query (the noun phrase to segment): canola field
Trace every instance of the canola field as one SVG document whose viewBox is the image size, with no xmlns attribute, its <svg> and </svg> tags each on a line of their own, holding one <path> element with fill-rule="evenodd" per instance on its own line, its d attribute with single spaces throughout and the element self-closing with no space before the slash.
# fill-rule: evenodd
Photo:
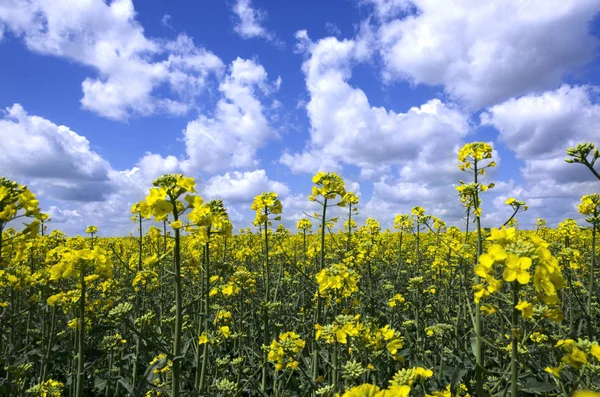
<svg viewBox="0 0 600 397">
<path fill-rule="evenodd" d="M 596 263 L 597 229 L 600 222 L 600 194 L 584 195 L 578 208 L 583 220 L 566 219 L 553 229 L 539 218 L 533 231 L 518 228 L 518 219 L 528 206 L 517 198 L 506 200 L 514 215 L 490 230 L 481 228 L 482 202 L 492 185 L 479 182 L 487 169 L 495 166 L 490 145 L 475 141 L 461 148 L 458 157 L 465 176 L 457 187 L 457 200 L 462 201 L 467 221 L 462 227 L 449 226 L 417 204 L 409 214 L 386 214 L 395 218 L 393 230 L 383 230 L 375 218 L 358 225 L 354 220 L 360 208 L 359 200 L 335 173 L 320 172 L 312 178 L 313 186 L 306 198 L 319 204 L 320 211 L 302 218 L 291 231 L 277 223 L 285 210 L 275 193 L 266 192 L 256 197 L 251 209 L 257 212 L 254 224 L 235 232 L 221 200 L 204 201 L 196 192 L 194 179 L 181 175 L 165 175 L 155 180 L 145 199 L 133 205 L 130 216 L 140 233 L 129 237 L 98 237 L 98 227 L 89 226 L 84 237 L 71 237 L 50 228 L 51 219 L 41 211 L 36 195 L 17 181 L 0 178 L 0 396 L 292 396 L 394 397 L 399 396 L 600 396 L 600 372 L 598 273 Z M 574 167 L 586 167 L 600 179 L 594 165 L 600 154 L 592 143 L 567 149 L 566 160 Z M 333 207 L 341 208 L 344 217 L 332 218 Z"/>
</svg>

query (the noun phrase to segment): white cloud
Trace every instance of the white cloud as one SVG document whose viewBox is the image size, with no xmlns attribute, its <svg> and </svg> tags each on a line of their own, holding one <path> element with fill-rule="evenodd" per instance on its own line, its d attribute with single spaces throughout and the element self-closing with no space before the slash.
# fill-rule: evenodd
<svg viewBox="0 0 600 397">
<path fill-rule="evenodd" d="M 448 180 L 443 183 L 431 183 L 425 179 L 418 181 L 407 181 L 387 177 L 383 177 L 373 184 L 373 194 L 370 200 L 365 205 L 365 213 L 378 219 L 382 218 L 380 222 L 390 227 L 396 214 L 410 213 L 411 209 L 418 205 L 423 207 L 427 213 L 437 216 L 448 222 L 458 222 L 464 211 L 460 203 L 455 187 L 457 181 Z M 386 214 L 385 219 L 381 214 Z"/>
<path fill-rule="evenodd" d="M 65 223 L 74 220 L 78 222 L 81 220 L 81 215 L 75 210 L 62 209 L 56 206 L 50 206 L 48 213 L 53 223 Z"/>
<path fill-rule="evenodd" d="M 261 23 L 265 21 L 268 16 L 266 11 L 259 9 L 253 8 L 252 4 L 252 0 L 236 0 L 233 9 L 235 16 L 235 22 L 234 29 L 243 39 L 262 38 L 272 42 L 278 46 L 282 47 L 286 45 L 274 35 L 276 34 L 263 27 Z"/>
<path fill-rule="evenodd" d="M 558 89 L 540 94 L 532 94 L 518 98 L 514 98 L 490 108 L 487 112 L 482 114 L 482 124 L 495 126 L 501 132 L 499 137 L 515 154 L 519 158 L 524 160 L 541 159 L 560 156 L 564 157 L 565 149 L 582 141 L 594 140 L 599 137 L 600 127 L 600 105 L 593 103 L 590 98 L 595 88 L 587 86 L 571 86 L 565 84 Z"/>
<path fill-rule="evenodd" d="M 98 72 L 98 77 L 87 77 L 82 83 L 83 96 L 81 103 L 83 107 L 107 118 L 123 120 L 132 115 L 147 115 L 155 113 L 182 114 L 194 105 L 194 100 L 203 90 L 211 73 L 219 75 L 223 67 L 221 60 L 211 52 L 194 45 L 191 38 L 182 34 L 174 42 L 147 38 L 143 28 L 135 19 L 136 14 L 131 0 L 115 0 L 108 4 L 101 0 L 91 0 L 87 1 L 71 0 L 57 2 L 48 0 L 9 0 L 0 4 L 0 29 L 6 29 L 24 40 L 30 51 L 65 58 L 93 68 Z M 155 90 L 165 86 L 171 90 L 171 97 L 156 95 Z"/>
<path fill-rule="evenodd" d="M 291 154 L 288 152 L 284 152 L 280 158 L 280 162 L 291 170 L 294 174 L 303 173 L 307 173 L 314 174 L 320 171 L 327 172 L 341 172 L 342 166 L 337 162 L 317 149 L 296 154 Z"/>
<path fill-rule="evenodd" d="M 350 84 L 353 66 L 368 59 L 368 30 L 362 29 L 358 40 L 339 40 L 330 36 L 313 43 L 304 31 L 297 33 L 299 51 L 307 53 L 308 57 L 303 66 L 310 99 L 306 107 L 311 126 L 310 139 L 305 150 L 298 154 L 284 152 L 279 161 L 295 172 L 306 172 L 343 170 L 342 165 L 358 166 L 361 178 L 374 180 L 372 197 L 360 205 L 361 213 L 359 220 L 371 216 L 381 220 L 382 224 L 390 226 L 396 213 L 407 212 L 416 205 L 424 205 L 429 213 L 456 221 L 461 217 L 462 209 L 454 186 L 463 175 L 458 169 L 457 153 L 471 129 L 468 116 L 456 108 L 437 99 L 430 100 L 420 106 L 414 106 L 402 114 L 390 109 L 372 106 L 363 90 Z"/>
<path fill-rule="evenodd" d="M 287 185 L 280 182 L 270 180 L 267 175 L 265 170 L 259 168 L 258 170 L 245 172 L 233 172 L 211 177 L 207 182 L 203 190 L 203 194 L 212 199 L 221 198 L 228 203 L 233 204 L 245 203 L 249 205 L 255 197 L 263 192 L 267 192 L 271 191 L 277 193 L 280 199 L 284 198 L 289 194 L 290 190 Z"/>
<path fill-rule="evenodd" d="M 598 182 L 584 166 L 577 164 L 567 164 L 564 160 L 566 156 L 565 152 L 568 147 L 586 141 L 596 142 L 600 134 L 600 105 L 593 100 L 597 87 L 564 85 L 557 89 L 539 94 L 532 94 L 516 99 L 512 99 L 492 107 L 482 114 L 482 124 L 494 126 L 499 132 L 499 140 L 515 153 L 516 158 L 523 160 L 525 164 L 521 171 L 524 183 L 514 188 L 506 197 L 514 196 L 527 202 L 531 209 L 523 216 L 531 222 L 537 217 L 547 218 L 554 224 L 568 216 L 576 217 L 576 204 L 582 195 L 597 192 Z"/>
<path fill-rule="evenodd" d="M 28 114 L 21 105 L 15 104 L 5 110 L 4 118 L 0 120 L 0 150 L 3 154 L 0 158 L 0 167 L 6 176 L 21 179 L 34 184 L 41 180 L 46 181 L 41 187 L 49 194 L 67 200 L 99 200 L 114 189 L 110 181 L 109 173 L 111 169 L 109 163 L 91 149 L 89 140 L 64 126 L 59 126 L 44 118 Z"/>
<path fill-rule="evenodd" d="M 413 107 L 405 113 L 399 113 L 380 107 L 371 106 L 365 92 L 349 84 L 353 65 L 364 58 L 361 46 L 353 40 L 339 40 L 330 36 L 315 43 L 308 39 L 305 31 L 297 33 L 300 50 L 307 51 L 309 58 L 302 64 L 310 99 L 306 107 L 311 125 L 310 138 L 307 148 L 302 154 L 285 153 L 280 160 L 295 171 L 305 168 L 309 171 L 321 168 L 322 164 L 333 165 L 337 162 L 354 165 L 369 170 L 392 165 L 400 165 L 418 158 L 421 153 L 430 152 L 436 159 L 440 152 L 447 152 L 448 146 L 453 147 L 469 130 L 468 117 L 457 110 L 435 98 L 418 107 Z M 308 167 L 312 161 L 316 167 Z"/>
<path fill-rule="evenodd" d="M 179 160 L 172 156 L 163 158 L 155 154 L 147 153 L 131 170 L 114 170 L 108 162 L 92 149 L 88 139 L 64 125 L 58 125 L 40 116 L 28 114 L 21 105 L 15 104 L 5 110 L 0 123 L 0 167 L 3 171 L 3 175 L 28 186 L 36 193 L 48 210 L 54 223 L 60 223 L 59 228 L 68 233 L 81 233 L 87 224 L 96 224 L 106 229 L 106 234 L 121 234 L 132 227 L 128 216 L 131 204 L 144 198 L 153 179 L 165 173 L 180 172 Z"/>
<path fill-rule="evenodd" d="M 381 22 L 377 35 L 384 64 L 384 78 L 388 80 L 405 79 L 417 84 L 442 85 L 447 93 L 474 108 L 495 104 L 514 96 L 556 87 L 563 76 L 575 68 L 585 64 L 593 58 L 598 41 L 590 32 L 589 24 L 600 9 L 600 3 L 595 0 L 565 1 L 561 0 L 537 0 L 533 1 L 507 0 L 482 1 L 476 0 L 415 0 L 411 1 L 385 0 L 368 0 L 375 5 L 375 13 L 381 17 L 391 11 L 392 15 L 401 11 L 414 10 L 401 18 Z"/>
<path fill-rule="evenodd" d="M 261 65 L 251 60 L 245 60 L 238 58 L 232 62 L 228 75 L 221 83 L 219 87 L 222 97 L 218 102 L 213 116 L 202 115 L 189 123 L 184 131 L 184 138 L 188 157 L 183 168 L 189 173 L 200 170 L 208 172 L 213 172 L 227 168 L 250 168 L 259 164 L 255 154 L 259 148 L 263 147 L 267 139 L 278 136 L 272 128 L 265 113 L 265 109 L 259 98 L 259 94 L 268 95 L 277 88 L 277 84 L 269 84 L 267 73 Z"/>
<path fill-rule="evenodd" d="M 144 199 L 154 179 L 166 173 L 185 173 L 196 178 L 199 192 L 208 199 L 222 198 L 231 208 L 240 226 L 249 225 L 252 220 L 250 204 L 254 197 L 264 191 L 274 191 L 284 198 L 290 194 L 290 188 L 282 182 L 271 180 L 264 169 L 242 172 L 230 172 L 212 177 L 203 185 L 201 178 L 203 168 L 189 169 L 192 159 L 180 159 L 172 155 L 164 156 L 147 152 L 131 169 L 119 170 L 112 168 L 108 161 L 95 152 L 86 138 L 65 126 L 60 126 L 40 116 L 29 115 L 20 105 L 16 104 L 7 109 L 0 123 L 0 166 L 6 176 L 31 187 L 42 201 L 43 208 L 48 208 L 54 223 L 62 230 L 70 234 L 81 234 L 87 225 L 94 224 L 100 227 L 103 235 L 116 235 L 130 232 L 136 227 L 129 221 L 129 212 L 132 204 Z M 223 89 L 243 102 L 250 99 L 244 97 L 249 93 L 245 84 L 261 85 L 266 92 L 271 89 L 263 69 L 258 65 L 240 60 L 233 67 Z M 251 123 L 243 121 L 250 116 L 245 115 L 239 119 L 229 120 L 242 130 Z M 225 130 L 218 130 L 224 134 L 229 132 Z"/>
</svg>

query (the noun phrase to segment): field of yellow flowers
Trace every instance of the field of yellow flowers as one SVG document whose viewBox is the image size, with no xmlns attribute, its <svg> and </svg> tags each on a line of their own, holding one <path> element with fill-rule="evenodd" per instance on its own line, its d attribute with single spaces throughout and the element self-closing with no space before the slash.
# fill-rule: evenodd
<svg viewBox="0 0 600 397">
<path fill-rule="evenodd" d="M 285 210 L 275 193 L 265 192 L 255 198 L 252 208 L 256 213 L 254 227 L 234 233 L 222 200 L 205 201 L 195 193 L 195 180 L 181 175 L 165 175 L 157 179 L 145 200 L 133 205 L 130 215 L 139 228 L 139 236 L 99 239 L 96 226 L 87 227 L 87 237 L 67 237 L 57 230 L 47 233 L 48 216 L 42 213 L 36 196 L 26 187 L 4 178 L 0 179 L 0 396 L 335 396 L 356 397 L 439 396 L 600 396 L 600 375 L 599 314 L 596 262 L 597 228 L 600 222 L 600 195 L 583 196 L 578 210 L 585 216 L 585 224 L 566 219 L 552 230 L 539 218 L 536 230 L 518 230 L 516 221 L 528 205 L 515 198 L 506 200 L 514 214 L 502 225 L 490 230 L 480 227 L 481 203 L 492 184 L 481 184 L 481 176 L 494 164 L 490 145 L 476 142 L 465 145 L 457 155 L 466 177 L 457 187 L 468 221 L 462 230 L 430 215 L 421 206 L 395 217 L 393 230 L 383 230 L 375 218 L 357 226 L 358 197 L 345 189 L 344 179 L 333 173 L 317 173 L 308 199 L 319 204 L 321 211 L 299 221 L 295 231 L 276 224 Z M 567 151 L 567 161 L 587 167 L 600 180 L 594 165 L 600 154 L 593 144 L 582 144 Z M 332 206 L 344 207 L 345 219 L 331 218 Z"/>
</svg>

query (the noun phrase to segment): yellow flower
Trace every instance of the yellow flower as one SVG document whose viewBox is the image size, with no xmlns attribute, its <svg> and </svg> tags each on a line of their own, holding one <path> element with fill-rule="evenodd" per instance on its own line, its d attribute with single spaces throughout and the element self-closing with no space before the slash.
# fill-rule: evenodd
<svg viewBox="0 0 600 397">
<path fill-rule="evenodd" d="M 480 311 L 483 313 L 490 315 L 495 313 L 496 311 L 496 309 L 495 308 L 490 306 L 489 306 L 484 305 L 480 306 Z"/>
<path fill-rule="evenodd" d="M 571 396 L 574 397 L 600 397 L 600 393 L 595 392 L 591 391 L 577 391 Z"/>
<path fill-rule="evenodd" d="M 600 362 L 600 347 L 597 343 L 593 343 L 590 350 L 590 354 L 596 358 L 596 360 L 599 360 Z"/>
<path fill-rule="evenodd" d="M 362 384 L 364 385 L 357 386 L 345 392 L 342 397 L 380 397 L 380 389 L 378 386 L 369 384 Z"/>
<path fill-rule="evenodd" d="M 167 197 L 167 192 L 166 188 L 151 188 L 147 197 L 146 198 L 146 204 L 150 207 L 154 206 L 159 200 L 163 200 Z"/>
<path fill-rule="evenodd" d="M 488 240 L 497 242 L 498 244 L 505 245 L 515 239 L 516 232 L 516 228 L 507 228 L 503 227 L 500 229 L 491 229 L 490 236 L 486 239 Z"/>
<path fill-rule="evenodd" d="M 180 220 L 176 220 L 178 221 L 171 222 L 170 225 L 173 229 L 180 229 L 182 226 L 182 221 Z"/>
<path fill-rule="evenodd" d="M 520 257 L 512 254 L 507 256 L 506 263 L 506 267 L 504 270 L 503 277 L 505 281 L 510 282 L 517 280 L 521 284 L 527 284 L 530 280 L 531 275 L 528 270 L 531 266 L 532 262 L 531 258 L 527 257 Z"/>
<path fill-rule="evenodd" d="M 221 326 L 219 330 L 220 332 L 226 339 L 230 337 L 231 333 L 230 328 L 227 326 Z"/>
<path fill-rule="evenodd" d="M 380 391 L 377 397 L 408 397 L 410 393 L 411 389 L 410 386 L 404 385 L 400 386 L 390 386 L 389 389 Z"/>
<path fill-rule="evenodd" d="M 262 224 L 266 222 L 270 219 L 269 216 L 271 214 L 277 215 L 272 219 L 276 220 L 280 220 L 281 218 L 280 214 L 282 213 L 282 206 L 281 202 L 278 198 L 277 194 L 273 192 L 264 192 L 259 195 L 255 197 L 253 203 L 250 208 L 256 212 L 256 216 L 254 222 L 255 225 Z"/>
<path fill-rule="evenodd" d="M 479 256 L 478 260 L 479 264 L 474 268 L 475 274 L 485 279 L 491 273 L 493 264 L 503 262 L 507 257 L 507 253 L 501 245 L 497 244 L 493 244 L 488 248 L 487 252 Z"/>
<path fill-rule="evenodd" d="M 530 339 L 534 342 L 537 343 L 541 343 L 547 341 L 548 339 L 548 338 L 545 334 L 538 332 L 534 332 L 530 335 Z"/>
<path fill-rule="evenodd" d="M 230 283 L 224 287 L 221 291 L 224 296 L 231 296 L 234 292 L 234 285 Z"/>
<path fill-rule="evenodd" d="M 425 210 L 420 206 L 415 206 L 411 211 L 413 218 L 417 219 L 417 220 L 424 216 L 425 212 Z"/>
<path fill-rule="evenodd" d="M 98 229 L 97 226 L 88 226 L 86 229 L 86 234 L 98 233 Z"/>
<path fill-rule="evenodd" d="M 461 163 L 467 163 L 475 161 L 479 161 L 485 159 L 489 159 L 492 157 L 492 153 L 493 149 L 488 143 L 482 142 L 473 142 L 464 145 L 459 151 L 458 158 Z M 488 166 L 492 167 L 496 164 L 491 162 Z"/>
<path fill-rule="evenodd" d="M 490 294 L 483 284 L 479 284 L 472 287 L 474 291 L 474 299 L 475 303 L 479 303 L 481 299 L 487 298 Z"/>
<path fill-rule="evenodd" d="M 560 367 L 546 367 L 545 370 L 546 372 L 551 374 L 552 375 L 557 378 L 560 378 L 560 371 L 562 370 L 562 366 L 558 366 Z"/>
<path fill-rule="evenodd" d="M 354 387 L 343 394 L 342 397 L 408 397 L 410 390 L 410 386 L 392 386 L 388 389 L 381 390 L 378 386 L 373 385 L 366 383 L 359 386 Z"/>
<path fill-rule="evenodd" d="M 516 309 L 521 311 L 522 317 L 525 319 L 531 318 L 533 315 L 533 305 L 526 301 L 520 301 L 515 307 Z"/>
<path fill-rule="evenodd" d="M 391 329 L 389 325 L 387 325 L 379 330 L 381 332 L 383 337 L 386 341 L 393 338 L 395 334 L 395 333 L 394 329 Z"/>
<path fill-rule="evenodd" d="M 576 347 L 573 347 L 571 351 L 566 355 L 562 358 L 562 362 L 576 368 L 578 368 L 587 363 L 587 357 L 583 351 Z"/>
<path fill-rule="evenodd" d="M 389 341 L 386 346 L 387 349 L 390 353 L 393 356 L 397 354 L 397 351 L 403 347 L 403 341 L 400 339 L 395 339 L 390 341 Z"/>
<path fill-rule="evenodd" d="M 420 381 L 424 380 L 433 376 L 433 371 L 430 369 L 426 369 L 422 367 L 417 367 L 413 369 L 414 373 L 415 380 Z"/>
<path fill-rule="evenodd" d="M 156 202 L 152 207 L 152 213 L 155 217 L 160 219 L 165 218 L 168 214 L 172 212 L 173 208 L 173 206 L 171 202 L 170 202 L 166 200 L 162 199 L 157 201 Z"/>
<path fill-rule="evenodd" d="M 18 198 L 19 205 L 29 213 L 36 211 L 37 207 L 39 206 L 39 202 L 36 197 L 32 192 L 25 188 L 20 194 Z"/>
<path fill-rule="evenodd" d="M 194 179 L 190 177 L 185 177 L 182 175 L 178 175 L 177 177 L 176 186 L 177 186 L 187 191 L 192 193 L 195 192 L 194 186 L 195 188 L 196 183 Z"/>
</svg>

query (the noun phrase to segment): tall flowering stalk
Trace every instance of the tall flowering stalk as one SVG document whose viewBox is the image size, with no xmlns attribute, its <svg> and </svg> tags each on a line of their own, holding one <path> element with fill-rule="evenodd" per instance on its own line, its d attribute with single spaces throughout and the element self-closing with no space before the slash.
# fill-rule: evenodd
<svg viewBox="0 0 600 397">
<path fill-rule="evenodd" d="M 400 214 L 395 217 L 393 228 L 399 233 L 397 264 L 395 275 L 395 279 L 394 284 L 397 289 L 399 279 L 400 271 L 403 265 L 403 238 L 404 234 L 413 232 L 413 222 L 409 214 Z"/>
<path fill-rule="evenodd" d="M 600 194 L 592 194 L 581 197 L 581 202 L 578 207 L 578 211 L 582 214 L 587 216 L 585 220 L 592 225 L 592 253 L 588 283 L 587 319 L 588 337 L 591 338 L 593 327 L 591 319 L 592 317 L 592 297 L 594 293 L 595 265 L 596 259 L 595 249 L 597 228 L 600 223 Z"/>
<path fill-rule="evenodd" d="M 482 142 L 474 142 L 467 144 L 461 148 L 458 154 L 459 165 L 459 169 L 472 175 L 473 177 L 473 183 L 465 184 L 462 180 L 457 188 L 461 196 L 468 197 L 467 202 L 471 203 L 473 207 L 473 212 L 477 229 L 477 258 L 482 254 L 482 248 L 481 209 L 480 193 L 487 190 L 493 186 L 493 184 L 487 185 L 479 183 L 479 177 L 485 174 L 485 168 L 495 167 L 495 162 L 491 161 L 493 149 L 488 143 Z M 475 348 L 476 364 L 476 389 L 478 395 L 483 395 L 483 372 L 484 370 L 482 356 L 482 332 L 483 328 L 481 318 L 479 303 L 476 303 L 475 314 L 475 322 L 476 344 Z M 476 284 L 480 283 L 479 276 L 476 276 Z"/>
<path fill-rule="evenodd" d="M 305 271 L 308 265 L 307 258 L 307 235 L 312 233 L 312 224 L 310 220 L 306 218 L 303 218 L 298 221 L 297 226 L 297 231 L 301 234 L 302 238 L 302 265 Z M 299 284 L 299 288 L 301 288 L 301 305 L 303 309 L 302 318 L 305 319 L 306 313 L 305 309 L 307 300 L 306 293 L 307 289 L 301 284 Z"/>
<path fill-rule="evenodd" d="M 325 266 L 325 233 L 327 218 L 327 208 L 334 206 L 346 207 L 343 199 L 346 194 L 345 184 L 342 178 L 338 175 L 332 172 L 328 173 L 320 172 L 311 178 L 314 184 L 309 200 L 320 204 L 322 208 L 322 212 L 320 218 L 316 213 L 314 217 L 321 221 L 320 238 L 320 257 L 319 268 L 322 272 Z M 313 381 L 317 380 L 318 372 L 318 352 L 315 344 L 312 359 L 312 372 Z M 320 324 L 322 320 L 322 300 L 320 296 L 317 299 L 316 319 L 315 323 Z M 339 196 L 340 202 L 334 204 L 330 204 L 330 200 L 336 200 Z"/>
<path fill-rule="evenodd" d="M 265 192 L 255 197 L 251 209 L 257 213 L 254 222 L 255 225 L 261 225 L 262 232 L 264 233 L 264 241 L 265 245 L 264 254 L 264 272 L 265 298 L 263 314 L 263 342 L 266 347 L 269 343 L 269 313 L 268 313 L 270 301 L 270 277 L 269 254 L 269 226 L 272 220 L 281 221 L 282 205 L 276 193 L 272 192 Z M 262 369 L 262 375 L 261 388 L 263 392 L 266 390 L 267 368 L 265 364 Z M 276 215 L 271 219 L 270 215 Z"/>
<path fill-rule="evenodd" d="M 181 369 L 182 309 L 181 245 L 180 229 L 183 227 L 182 218 L 187 209 L 191 207 L 193 200 L 191 195 L 186 196 L 187 206 L 178 199 L 186 193 L 195 193 L 195 181 L 180 174 L 166 174 L 152 182 L 155 187 L 151 189 L 145 201 L 140 204 L 140 212 L 149 219 L 153 216 L 155 221 L 167 222 L 172 215 L 172 220 L 169 224 L 174 231 L 174 255 L 173 260 L 175 288 L 175 321 L 172 353 L 173 357 L 172 382 L 171 397 L 178 397 L 180 393 Z"/>
<path fill-rule="evenodd" d="M 204 322 L 201 329 L 197 330 L 199 335 L 196 357 L 196 372 L 194 385 L 197 392 L 204 393 L 206 386 L 206 377 L 208 361 L 208 344 L 206 340 L 201 343 L 202 335 L 208 334 L 211 323 L 209 320 L 210 316 L 210 281 L 211 277 L 210 246 L 212 236 L 229 236 L 232 230 L 232 226 L 227 212 L 223 204 L 222 200 L 211 200 L 206 204 L 200 196 L 188 196 L 186 199 L 192 209 L 188 216 L 190 223 L 196 227 L 195 229 L 190 225 L 187 229 L 192 235 L 197 244 L 204 244 L 204 316 Z M 200 345 L 203 351 L 201 364 L 200 361 Z"/>
</svg>

